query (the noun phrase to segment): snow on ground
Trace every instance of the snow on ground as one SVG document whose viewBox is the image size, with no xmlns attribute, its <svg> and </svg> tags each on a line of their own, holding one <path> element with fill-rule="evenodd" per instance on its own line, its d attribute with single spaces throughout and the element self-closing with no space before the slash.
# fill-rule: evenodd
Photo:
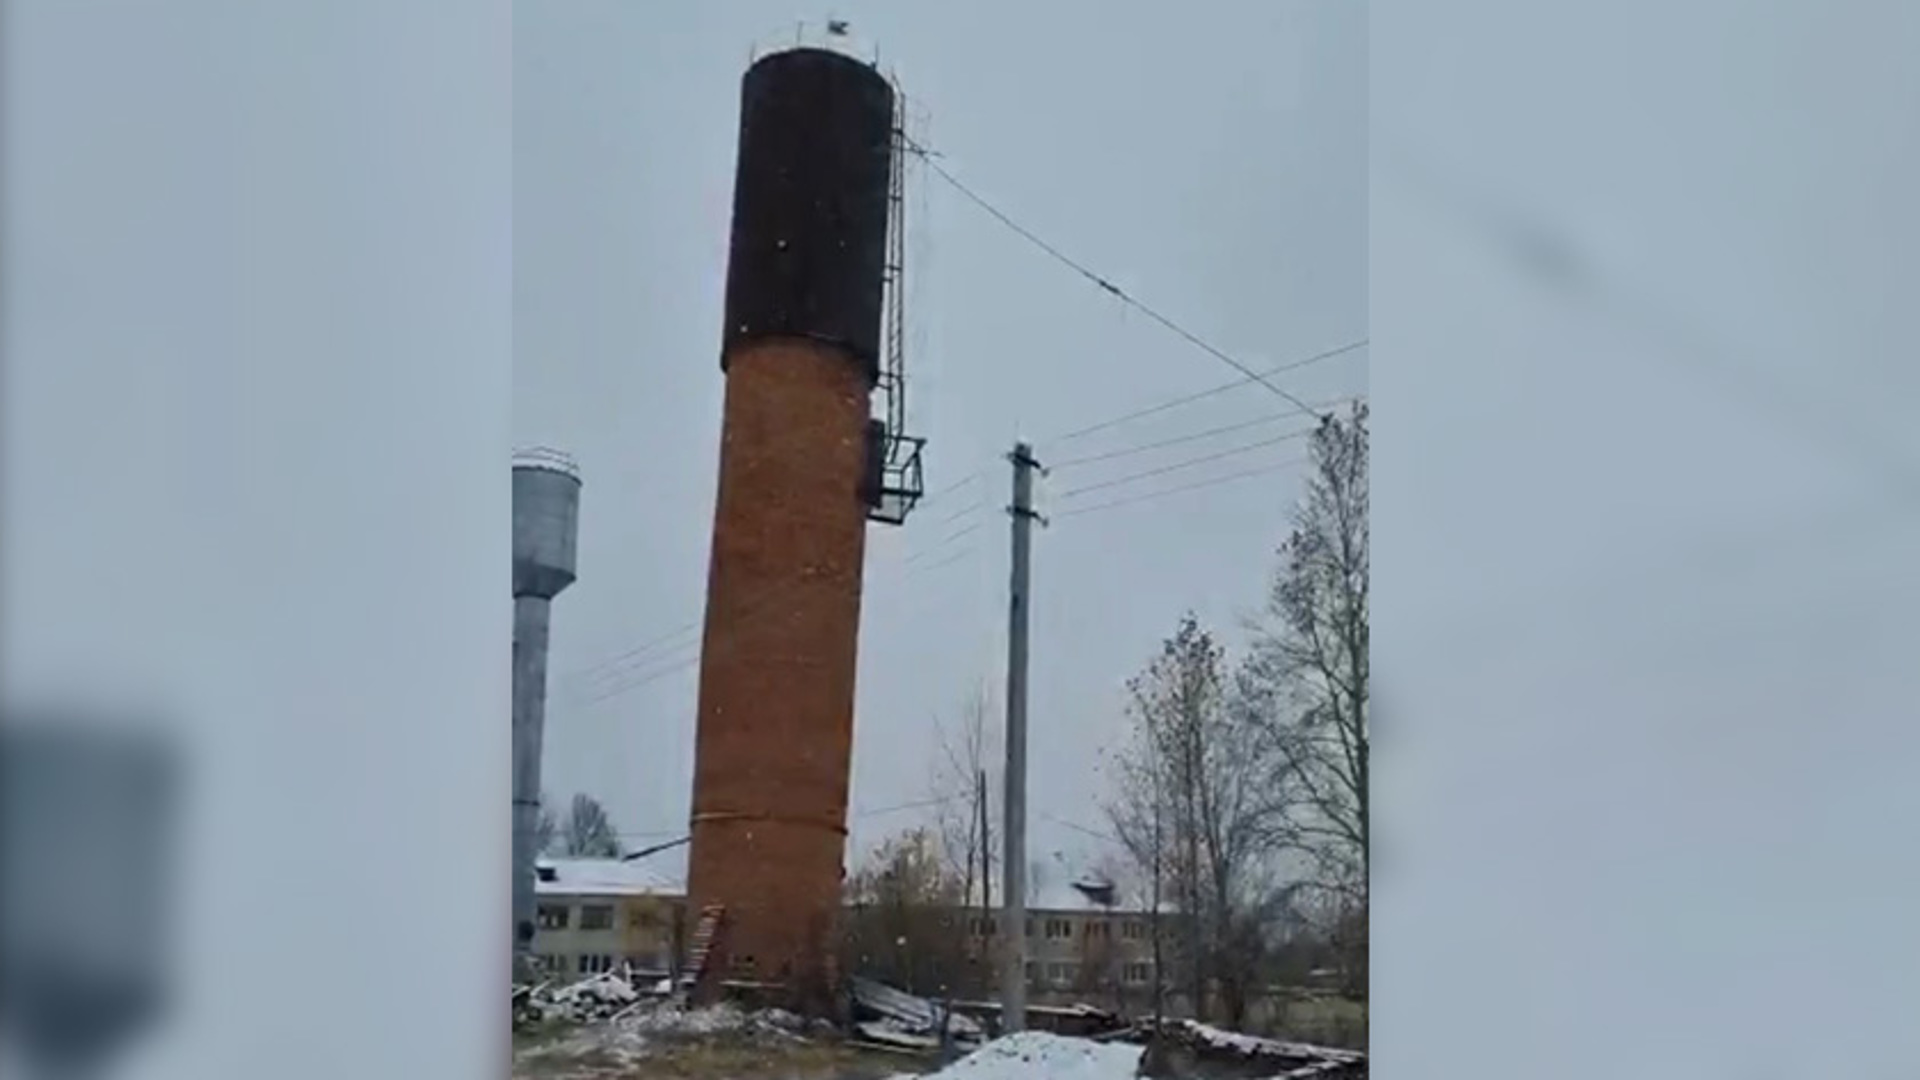
<svg viewBox="0 0 1920 1080">
<path fill-rule="evenodd" d="M 779 1010 L 748 1013 L 728 1004 L 688 1010 L 666 1006 L 640 1009 L 618 1019 L 588 1025 L 554 1041 L 526 1049 L 515 1055 L 517 1065 L 551 1064 L 590 1059 L 620 1065 L 633 1065 L 653 1055 L 665 1044 L 724 1036 L 737 1037 L 744 1041 L 791 1042 L 802 1040 L 807 1021 Z"/>
<path fill-rule="evenodd" d="M 1243 1055 L 1263 1054 L 1324 1059 L 1336 1065 L 1359 1060 L 1365 1056 L 1358 1052 L 1296 1042 L 1277 1040 L 1233 1032 L 1195 1021 L 1189 1020 L 1182 1023 L 1201 1039 L 1213 1045 L 1228 1048 Z M 1311 1068 L 1325 1068 L 1319 1064 Z"/>
<path fill-rule="evenodd" d="M 936 1073 L 929 1074 L 925 1080 L 1134 1080 L 1142 1049 L 1136 1045 L 1100 1043 L 1043 1032 L 1031 1031 L 1009 1035 L 988 1044 Z"/>
</svg>

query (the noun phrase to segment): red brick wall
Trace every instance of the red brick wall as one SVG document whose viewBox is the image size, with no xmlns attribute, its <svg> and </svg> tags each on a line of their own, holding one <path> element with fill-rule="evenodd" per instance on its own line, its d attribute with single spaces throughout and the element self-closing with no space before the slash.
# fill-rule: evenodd
<svg viewBox="0 0 1920 1080">
<path fill-rule="evenodd" d="M 761 339 L 737 345 L 728 356 L 718 500 L 712 548 L 699 696 L 689 881 L 692 911 L 719 903 L 727 908 L 723 963 L 751 957 L 754 969 L 739 976 L 799 985 L 821 978 L 831 950 L 829 927 L 839 908 L 866 521 L 860 494 L 870 393 L 858 363 L 837 347 L 799 339 Z"/>
</svg>

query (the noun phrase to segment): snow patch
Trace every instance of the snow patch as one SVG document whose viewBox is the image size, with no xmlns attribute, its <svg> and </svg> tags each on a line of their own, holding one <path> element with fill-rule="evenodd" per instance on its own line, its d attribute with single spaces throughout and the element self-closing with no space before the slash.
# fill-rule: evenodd
<svg viewBox="0 0 1920 1080">
<path fill-rule="evenodd" d="M 1125 1044 L 1109 1044 L 1030 1030 L 1000 1038 L 933 1074 L 925 1080 L 1134 1080 L 1143 1048 Z"/>
</svg>

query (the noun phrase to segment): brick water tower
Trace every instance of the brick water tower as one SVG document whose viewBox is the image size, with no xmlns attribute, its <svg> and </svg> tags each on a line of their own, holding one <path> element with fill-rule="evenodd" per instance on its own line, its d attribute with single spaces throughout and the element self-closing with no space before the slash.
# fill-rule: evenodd
<svg viewBox="0 0 1920 1080">
<path fill-rule="evenodd" d="M 844 859 L 866 527 L 871 520 L 899 524 L 921 495 L 920 440 L 905 436 L 901 309 L 903 147 L 895 86 L 871 64 L 830 47 L 799 47 L 759 58 L 744 75 L 721 360 L 726 386 L 700 679 L 689 863 L 689 899 L 698 919 L 690 973 L 698 997 L 711 998 L 725 980 L 778 984 L 787 1000 L 803 1008 L 820 1005 L 835 982 L 832 954 Z"/>
</svg>

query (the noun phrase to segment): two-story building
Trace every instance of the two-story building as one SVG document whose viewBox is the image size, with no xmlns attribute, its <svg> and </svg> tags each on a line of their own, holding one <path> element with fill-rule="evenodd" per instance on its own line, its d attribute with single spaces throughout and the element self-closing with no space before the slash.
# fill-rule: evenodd
<svg viewBox="0 0 1920 1080">
<path fill-rule="evenodd" d="M 612 859 L 544 857 L 537 861 L 535 956 L 554 979 L 571 979 L 627 967 L 646 978 L 676 974 L 690 931 L 683 880 L 660 866 Z M 1024 931 L 1028 938 L 1027 979 L 1035 1004 L 1088 1002 L 1122 1010 L 1138 1007 L 1151 1000 L 1154 965 L 1153 936 L 1157 928 L 1165 942 L 1175 931 L 1140 904 L 1129 901 L 1113 883 L 1092 875 L 1058 874 L 1031 883 Z M 968 928 L 972 946 L 991 964 L 1002 917 L 997 911 L 991 918 L 971 912 L 958 921 Z"/>
<path fill-rule="evenodd" d="M 1026 980 L 1035 1003 L 1089 1002 L 1124 1010 L 1149 999 L 1154 979 L 1153 936 L 1157 929 L 1166 941 L 1172 929 L 1156 920 L 1147 905 L 1128 901 L 1113 882 L 1092 874 L 1051 882 L 1038 882 L 1032 886 L 1023 931 L 1027 938 Z M 970 934 L 987 956 L 993 955 L 1005 916 L 997 911 L 993 916 L 974 915 L 968 922 Z"/>
<path fill-rule="evenodd" d="M 685 886 L 676 878 L 646 864 L 615 859 L 543 857 L 536 862 L 536 932 L 532 949 L 540 964 L 554 978 L 577 978 L 626 967 L 636 972 L 665 978 L 673 971 L 685 934 Z"/>
</svg>

